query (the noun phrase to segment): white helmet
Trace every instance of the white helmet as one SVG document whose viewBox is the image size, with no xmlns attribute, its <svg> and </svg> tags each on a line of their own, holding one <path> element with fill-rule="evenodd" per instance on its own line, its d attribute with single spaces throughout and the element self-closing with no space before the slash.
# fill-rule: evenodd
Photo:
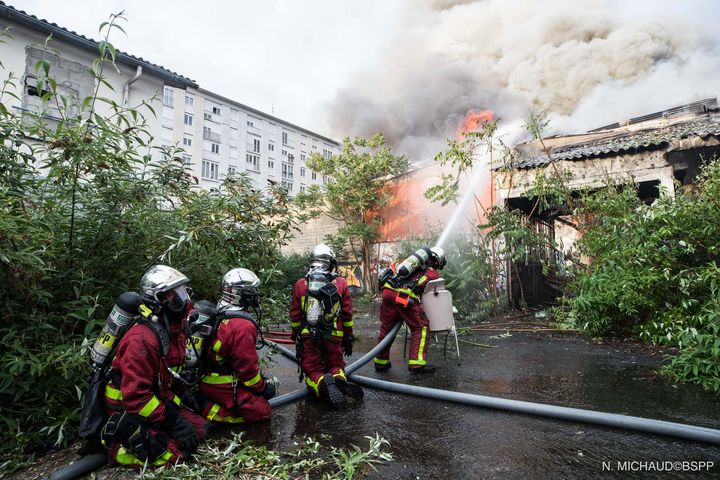
<svg viewBox="0 0 720 480">
<path fill-rule="evenodd" d="M 257 275 L 249 269 L 243 268 L 236 268 L 227 272 L 222 279 L 221 292 L 222 290 L 221 299 L 218 305 L 220 307 L 231 305 L 242 308 L 259 306 L 259 289 L 261 282 Z"/>
<path fill-rule="evenodd" d="M 337 266 L 337 261 L 333 250 L 325 244 L 319 244 L 313 249 L 312 254 L 311 262 L 310 266 L 311 270 L 316 269 L 322 269 L 328 272 L 332 272 Z"/>
<path fill-rule="evenodd" d="M 430 256 L 436 263 L 438 269 L 442 269 L 446 264 L 446 259 L 444 250 L 440 247 L 432 247 L 430 250 Z"/>
<path fill-rule="evenodd" d="M 171 267 L 164 265 L 155 265 L 148 270 L 143 276 L 140 281 L 140 293 L 144 301 L 153 302 L 160 302 L 167 301 L 166 305 L 171 311 L 178 312 L 183 311 L 189 300 L 189 294 L 185 286 L 189 281 L 188 277 L 177 270 Z"/>
</svg>

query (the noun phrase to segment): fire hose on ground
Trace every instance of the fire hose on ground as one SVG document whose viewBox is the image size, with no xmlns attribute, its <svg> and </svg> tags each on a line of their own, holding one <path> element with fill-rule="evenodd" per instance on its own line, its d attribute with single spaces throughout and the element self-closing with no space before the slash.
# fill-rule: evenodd
<svg viewBox="0 0 720 480">
<path fill-rule="evenodd" d="M 380 344 L 354 362 L 345 369 L 346 373 L 351 380 L 363 386 L 409 395 L 475 406 L 575 422 L 580 422 L 609 427 L 667 436 L 693 441 L 720 445 L 720 430 L 710 428 L 624 415 L 522 401 L 450 391 L 396 383 L 352 374 L 374 358 L 377 353 L 388 345 L 394 339 L 402 324 L 398 322 Z M 105 454 L 95 454 L 83 458 L 75 463 L 55 472 L 49 480 L 70 480 L 98 469 L 108 461 Z M 273 408 L 298 400 L 309 394 L 305 387 L 271 399 L 270 403 Z M 275 343 L 272 348 L 293 361 L 297 362 L 294 352 Z"/>
</svg>

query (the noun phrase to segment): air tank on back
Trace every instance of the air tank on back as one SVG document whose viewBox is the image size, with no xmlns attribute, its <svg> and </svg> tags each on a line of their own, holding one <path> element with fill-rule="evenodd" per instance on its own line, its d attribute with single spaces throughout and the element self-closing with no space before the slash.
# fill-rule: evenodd
<svg viewBox="0 0 720 480">
<path fill-rule="evenodd" d="M 93 346 L 90 353 L 92 362 L 96 365 L 102 365 L 113 348 L 118 339 L 127 329 L 139 313 L 139 307 L 142 302 L 140 295 L 135 292 L 125 292 L 118 297 L 110 313 L 100 334 Z"/>
<path fill-rule="evenodd" d="M 396 273 L 396 278 L 400 279 L 404 279 L 409 277 L 425 264 L 430 259 L 430 249 L 427 247 L 422 247 L 417 250 L 410 256 L 403 261 L 398 267 Z"/>
</svg>

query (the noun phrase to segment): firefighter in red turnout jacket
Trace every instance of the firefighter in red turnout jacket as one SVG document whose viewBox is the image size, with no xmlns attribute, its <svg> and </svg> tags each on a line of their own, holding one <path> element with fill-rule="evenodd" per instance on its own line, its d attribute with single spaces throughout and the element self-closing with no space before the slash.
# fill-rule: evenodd
<svg viewBox="0 0 720 480">
<path fill-rule="evenodd" d="M 380 331 L 377 342 L 382 341 L 395 324 L 402 319 L 410 330 L 410 348 L 408 366 L 410 373 L 431 373 L 436 370 L 434 366 L 427 363 L 429 322 L 422 309 L 421 296 L 428 282 L 439 278 L 438 270 L 442 269 L 446 263 L 443 249 L 438 247 L 429 248 L 423 247 L 415 252 L 399 266 L 394 276 L 388 268 L 379 275 L 380 284 L 382 289 L 382 301 L 380 311 Z M 380 371 L 388 369 L 392 366 L 389 359 L 391 344 L 377 355 L 374 360 L 375 370 Z"/>
<path fill-rule="evenodd" d="M 109 418 L 101 433 L 102 442 L 109 450 L 109 457 L 119 464 L 136 467 L 170 465 L 184 460 L 196 450 L 199 442 L 205 437 L 204 420 L 183 406 L 178 395 L 181 391 L 177 373 L 185 363 L 185 328 L 187 316 L 192 307 L 186 288 L 188 278 L 173 268 L 158 264 L 148 270 L 141 280 L 140 298 L 143 303 L 138 307 L 143 319 L 136 322 L 121 339 L 111 365 L 110 381 L 105 388 L 105 409 Z"/>
<path fill-rule="evenodd" d="M 207 351 L 204 355 L 207 363 L 207 369 L 200 382 L 201 404 L 202 416 L 208 420 L 220 423 L 252 423 L 270 419 L 271 409 L 268 400 L 276 394 L 276 386 L 264 378 L 259 367 L 259 360 L 256 348 L 259 326 L 250 313 L 249 309 L 259 309 L 259 293 L 260 279 L 251 271 L 244 268 L 236 268 L 226 273 L 222 281 L 222 296 L 212 321 L 215 321 L 214 334 L 209 340 Z"/>
<path fill-rule="evenodd" d="M 294 285 L 290 308 L 292 339 L 296 341 L 297 354 L 308 389 L 318 397 L 329 402 L 333 408 L 340 409 L 346 405 L 345 395 L 355 400 L 363 399 L 363 392 L 360 387 L 347 381 L 344 371 L 345 364 L 343 354 L 351 356 L 354 339 L 353 333 L 352 302 L 345 279 L 336 275 L 337 262 L 333 252 L 327 245 L 321 244 L 314 248 L 309 272 L 305 277 L 298 280 Z"/>
</svg>

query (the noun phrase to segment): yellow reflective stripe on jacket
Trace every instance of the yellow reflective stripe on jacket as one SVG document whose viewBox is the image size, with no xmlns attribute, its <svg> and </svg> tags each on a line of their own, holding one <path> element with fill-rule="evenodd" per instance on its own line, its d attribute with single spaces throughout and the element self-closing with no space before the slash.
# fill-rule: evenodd
<svg viewBox="0 0 720 480">
<path fill-rule="evenodd" d="M 222 375 L 215 373 L 210 373 L 202 378 L 202 382 L 208 384 L 215 385 L 231 383 L 235 383 L 237 381 L 233 375 Z"/>
<path fill-rule="evenodd" d="M 342 323 L 343 327 L 345 327 L 349 328 L 354 326 L 354 323 L 352 319 L 348 320 L 350 321 L 343 321 Z"/>
<path fill-rule="evenodd" d="M 213 350 L 215 353 L 219 353 L 220 347 L 221 349 L 222 344 L 221 340 L 217 339 L 214 344 L 213 346 Z"/>
<path fill-rule="evenodd" d="M 178 406 L 180 406 L 181 402 L 180 396 L 174 395 L 172 401 Z"/>
<path fill-rule="evenodd" d="M 231 417 L 233 416 L 224 417 L 218 416 L 216 415 L 213 420 L 214 421 L 220 423 L 245 423 L 245 420 L 241 417 Z"/>
<path fill-rule="evenodd" d="M 344 332 L 340 330 L 332 330 L 331 335 L 332 336 L 338 337 L 342 337 L 344 336 Z"/>
<path fill-rule="evenodd" d="M 418 299 L 420 298 L 411 290 L 406 288 L 396 288 L 392 286 L 388 283 L 383 284 L 383 288 L 387 288 L 394 291 L 408 295 L 413 298 Z"/>
<path fill-rule="evenodd" d="M 426 275 L 422 275 L 418 280 L 416 284 L 417 285 L 419 286 L 420 285 L 427 279 L 427 277 Z"/>
<path fill-rule="evenodd" d="M 390 360 L 388 359 L 381 359 L 376 357 L 375 359 L 374 357 L 374 363 L 377 364 L 381 365 L 385 365 L 390 363 Z"/>
<path fill-rule="evenodd" d="M 124 465 L 135 465 L 144 466 L 146 463 L 140 460 L 128 450 L 121 446 L 118 451 L 116 455 L 116 459 L 117 463 Z M 172 457 L 172 453 L 170 450 L 166 450 L 165 452 L 152 463 L 152 465 L 162 465 L 168 462 Z"/>
<path fill-rule="evenodd" d="M 112 387 L 108 384 L 105 388 L 105 395 L 106 397 L 116 401 L 120 401 L 124 398 L 123 397 L 121 390 Z"/>
<path fill-rule="evenodd" d="M 256 375 L 249 380 L 245 381 L 242 382 L 244 386 L 248 386 L 249 387 L 254 385 L 261 381 L 261 376 L 259 372 Z"/>
<path fill-rule="evenodd" d="M 160 400 L 154 395 L 137 414 L 143 417 L 148 417 L 158 408 L 160 404 Z"/>
<path fill-rule="evenodd" d="M 290 324 L 292 328 L 299 328 L 301 325 L 302 321 L 299 321 L 295 322 L 291 321 Z"/>
</svg>

